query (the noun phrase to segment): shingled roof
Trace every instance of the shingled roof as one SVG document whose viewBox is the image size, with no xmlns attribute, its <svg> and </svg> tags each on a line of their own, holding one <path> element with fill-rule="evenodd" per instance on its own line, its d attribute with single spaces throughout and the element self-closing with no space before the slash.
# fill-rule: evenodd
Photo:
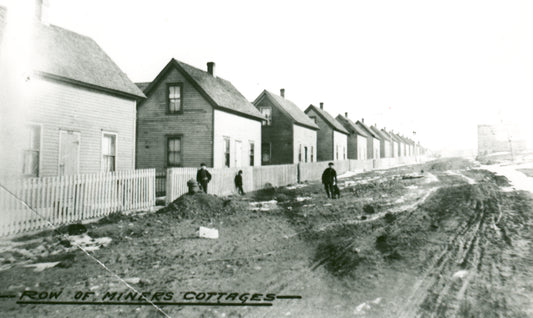
<svg viewBox="0 0 533 318">
<path fill-rule="evenodd" d="M 144 92 L 148 96 L 152 89 L 157 86 L 160 81 L 164 79 L 165 75 L 172 69 L 176 69 L 185 76 L 210 103 L 213 107 L 239 114 L 259 120 L 265 120 L 264 116 L 233 86 L 231 82 L 217 76 L 213 76 L 207 72 L 172 58 L 163 69 L 149 85 L 145 87 Z"/>
<path fill-rule="evenodd" d="M 381 131 L 375 126 L 373 126 L 373 125 L 369 127 L 375 134 L 379 136 L 379 139 L 388 141 L 391 139 L 388 136 Z"/>
<path fill-rule="evenodd" d="M 307 114 L 310 110 L 314 110 L 331 128 L 345 134 L 349 134 L 349 132 L 345 129 L 341 123 L 340 123 L 328 113 L 324 110 L 317 107 L 311 104 L 311 105 L 303 112 Z"/>
<path fill-rule="evenodd" d="M 257 104 L 261 99 L 265 97 L 272 101 L 272 103 L 276 106 L 290 118 L 292 119 L 294 123 L 306 127 L 317 130 L 320 129 L 313 120 L 306 115 L 300 108 L 291 101 L 285 98 L 278 95 L 272 93 L 266 90 L 264 90 L 256 99 L 252 104 Z"/>
<path fill-rule="evenodd" d="M 365 132 L 352 121 L 348 118 L 339 114 L 336 118 L 336 120 L 342 124 L 345 128 L 347 130 L 352 134 L 356 134 L 360 135 L 364 137 L 368 137 L 368 134 Z"/>
<path fill-rule="evenodd" d="M 377 139 L 381 139 L 381 137 L 377 136 L 377 134 L 361 121 L 357 121 L 355 124 L 363 130 L 370 136 Z"/>
<path fill-rule="evenodd" d="M 37 22 L 34 34 L 34 71 L 43 76 L 66 81 L 84 86 L 138 98 L 145 98 L 144 94 L 110 58 L 93 39 L 54 25 L 43 25 Z"/>
</svg>

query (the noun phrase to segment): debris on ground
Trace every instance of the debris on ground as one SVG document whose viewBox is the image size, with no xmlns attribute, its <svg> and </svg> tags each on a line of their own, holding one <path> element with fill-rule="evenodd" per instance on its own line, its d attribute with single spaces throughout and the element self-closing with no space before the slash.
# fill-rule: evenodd
<svg viewBox="0 0 533 318">
<path fill-rule="evenodd" d="M 268 200 L 270 201 L 251 202 L 249 203 L 250 207 L 250 210 L 255 211 L 270 211 L 277 208 L 278 206 L 278 201 L 276 200 Z"/>
<path fill-rule="evenodd" d="M 237 210 L 243 209 L 244 202 L 234 198 L 233 199 L 220 197 L 202 192 L 191 194 L 184 194 L 156 213 L 167 213 L 180 219 L 202 219 L 204 220 L 223 215 L 233 214 Z"/>
<path fill-rule="evenodd" d="M 204 227 L 200 226 L 198 230 L 198 235 L 200 238 L 217 239 L 219 238 L 219 231 L 216 229 Z"/>
</svg>

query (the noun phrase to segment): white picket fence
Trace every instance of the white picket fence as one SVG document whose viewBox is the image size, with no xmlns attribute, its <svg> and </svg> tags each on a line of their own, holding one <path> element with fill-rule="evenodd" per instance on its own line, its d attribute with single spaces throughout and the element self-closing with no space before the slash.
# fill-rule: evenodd
<svg viewBox="0 0 533 318">
<path fill-rule="evenodd" d="M 115 212 L 125 212 L 147 208 L 155 205 L 155 169 L 145 169 L 147 170 L 121 171 L 107 173 L 21 179 L 9 179 L 1 180 L 0 197 L 0 236 L 29 231 L 43 229 L 51 225 L 58 225 L 105 216 Z"/>
</svg>

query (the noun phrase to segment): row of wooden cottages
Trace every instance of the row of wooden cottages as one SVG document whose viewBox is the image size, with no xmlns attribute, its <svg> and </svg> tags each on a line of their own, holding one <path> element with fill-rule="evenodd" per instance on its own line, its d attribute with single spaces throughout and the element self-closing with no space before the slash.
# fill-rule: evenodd
<svg viewBox="0 0 533 318">
<path fill-rule="evenodd" d="M 304 111 L 286 98 L 282 89 L 279 96 L 265 90 L 253 102 L 249 101 L 228 81 L 216 76 L 214 62 L 207 63 L 207 71 L 201 70 L 172 58 L 152 82 L 134 84 L 92 39 L 63 28 L 41 23 L 38 18 L 34 23 L 32 61 L 33 71 L 26 81 L 28 85 L 24 101 L 27 115 L 22 129 L 12 129 L 2 141 L 2 146 L 13 151 L 2 151 L 2 175 L 48 176 L 146 168 L 155 168 L 161 172 L 170 167 L 196 167 L 205 162 L 209 167 L 233 167 L 349 159 L 365 159 L 414 155 L 416 145 L 412 141 L 374 126 L 367 126 L 363 120 L 354 123 L 345 116 L 332 117 L 322 108 L 311 105 Z M 10 50 L 10 41 L 9 14 L 5 8 L 0 7 L 0 57 Z"/>
</svg>

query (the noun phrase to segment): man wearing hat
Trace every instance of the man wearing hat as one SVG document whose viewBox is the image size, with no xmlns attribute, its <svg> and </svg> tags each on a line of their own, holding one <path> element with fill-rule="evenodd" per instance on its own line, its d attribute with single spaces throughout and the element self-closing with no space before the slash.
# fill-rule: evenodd
<svg viewBox="0 0 533 318">
<path fill-rule="evenodd" d="M 197 178 L 196 176 L 197 181 L 200 185 L 202 189 L 206 194 L 207 192 L 207 186 L 209 182 L 211 179 L 211 175 L 207 169 L 206 170 L 206 165 L 205 163 L 201 163 L 201 167 L 197 172 Z"/>
<path fill-rule="evenodd" d="M 326 193 L 329 199 L 331 197 L 335 198 L 335 194 L 334 187 L 337 183 L 337 176 L 336 172 L 333 168 L 333 162 L 329 162 L 328 167 L 324 171 L 322 175 L 322 183 L 324 184 Z"/>
</svg>

